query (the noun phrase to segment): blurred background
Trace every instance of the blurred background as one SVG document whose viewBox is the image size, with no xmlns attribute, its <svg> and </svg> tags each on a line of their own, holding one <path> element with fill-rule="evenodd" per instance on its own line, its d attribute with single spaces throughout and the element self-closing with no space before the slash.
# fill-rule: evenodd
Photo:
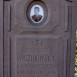
<svg viewBox="0 0 77 77">
<path fill-rule="evenodd" d="M 77 77 L 77 25 L 76 27 L 76 51 L 75 62 L 75 77 Z"/>
</svg>

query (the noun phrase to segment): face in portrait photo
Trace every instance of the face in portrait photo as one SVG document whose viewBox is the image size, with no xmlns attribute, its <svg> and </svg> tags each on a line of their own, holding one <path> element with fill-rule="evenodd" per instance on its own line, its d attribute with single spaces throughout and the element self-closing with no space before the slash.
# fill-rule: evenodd
<svg viewBox="0 0 77 77">
<path fill-rule="evenodd" d="M 30 16 L 33 22 L 37 23 L 41 22 L 44 17 L 44 13 L 43 8 L 39 5 L 34 5 L 31 9 Z"/>
</svg>

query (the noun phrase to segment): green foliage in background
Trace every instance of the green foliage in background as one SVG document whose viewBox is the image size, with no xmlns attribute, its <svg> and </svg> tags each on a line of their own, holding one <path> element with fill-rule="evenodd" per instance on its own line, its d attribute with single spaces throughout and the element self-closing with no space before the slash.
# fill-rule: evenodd
<svg viewBox="0 0 77 77">
<path fill-rule="evenodd" d="M 75 63 L 75 77 L 77 77 L 77 31 L 76 33 L 76 52 Z"/>
</svg>

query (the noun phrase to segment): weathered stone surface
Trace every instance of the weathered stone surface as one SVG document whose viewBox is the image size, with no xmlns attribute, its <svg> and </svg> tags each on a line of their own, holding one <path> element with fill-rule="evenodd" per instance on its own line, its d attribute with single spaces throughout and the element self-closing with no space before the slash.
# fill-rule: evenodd
<svg viewBox="0 0 77 77">
<path fill-rule="evenodd" d="M 3 8 L 3 1 L 1 1 L 0 6 L 1 6 L 0 9 L 0 77 L 74 77 L 74 65 L 75 47 L 75 35 L 76 23 L 77 15 L 76 17 L 77 12 L 76 11 L 77 7 L 77 3 L 73 0 L 72 1 L 60 0 L 44 0 L 41 2 L 40 0 L 33 3 L 31 0 L 13 0 L 7 1 L 5 0 L 4 3 L 4 9 Z M 45 16 L 44 19 L 43 23 L 38 22 L 38 25 L 31 21 L 33 23 L 31 24 L 28 18 L 28 15 L 31 9 L 32 6 L 37 4 L 38 6 L 38 4 L 43 8 L 44 16 Z M 3 9 L 4 11 L 4 13 L 3 14 Z M 27 12 L 28 10 L 29 12 Z M 3 19 L 4 17 L 4 21 Z M 29 17 L 30 19 L 30 16 Z"/>
</svg>

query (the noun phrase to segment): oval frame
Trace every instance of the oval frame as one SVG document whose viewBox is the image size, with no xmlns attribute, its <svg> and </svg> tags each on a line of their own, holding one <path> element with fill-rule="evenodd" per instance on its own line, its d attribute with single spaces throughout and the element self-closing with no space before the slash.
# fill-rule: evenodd
<svg viewBox="0 0 77 77">
<path fill-rule="evenodd" d="M 39 26 L 43 25 L 43 24 L 46 20 L 48 15 L 48 11 L 46 6 L 44 2 L 40 1 L 33 1 L 30 3 L 29 4 L 27 8 L 26 13 L 27 15 L 26 16 L 30 24 L 34 26 Z M 44 12 L 44 17 L 41 22 L 36 23 L 34 22 L 33 21 L 30 16 L 30 14 L 31 10 L 34 5 L 38 5 L 42 7 Z"/>
</svg>

